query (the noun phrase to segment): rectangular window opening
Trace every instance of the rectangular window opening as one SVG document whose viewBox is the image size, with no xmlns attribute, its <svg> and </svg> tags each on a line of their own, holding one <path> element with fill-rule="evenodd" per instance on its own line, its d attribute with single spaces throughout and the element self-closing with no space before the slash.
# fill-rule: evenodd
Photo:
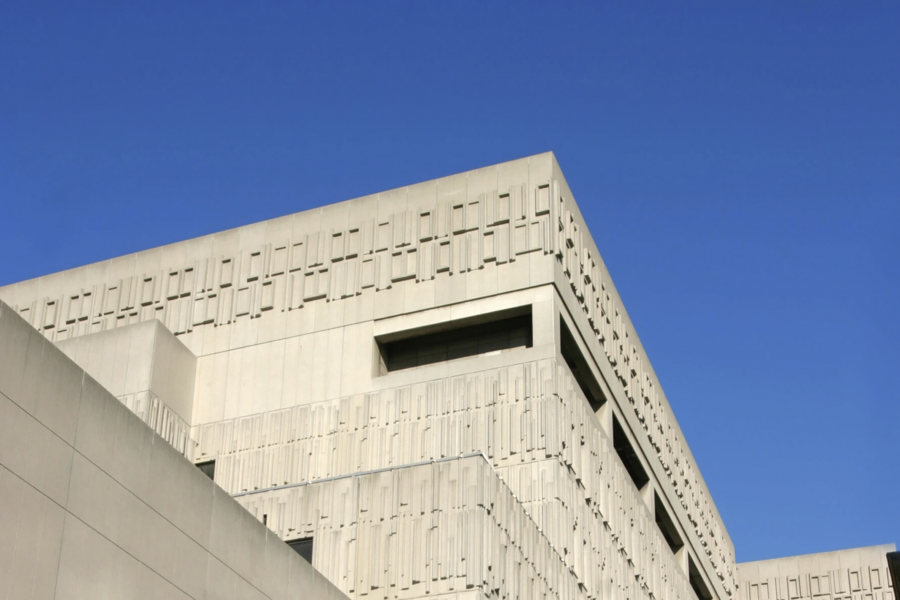
<svg viewBox="0 0 900 600">
<path fill-rule="evenodd" d="M 673 553 L 677 553 L 684 545 L 683 541 L 672 518 L 669 514 L 658 495 L 654 492 L 655 504 L 655 517 L 656 523 Z"/>
<path fill-rule="evenodd" d="M 517 348 L 530 348 L 533 344 L 531 305 L 510 310 L 491 313 L 385 336 L 376 340 L 378 353 L 378 374 L 383 375 L 391 372 L 470 357 L 497 353 Z"/>
<path fill-rule="evenodd" d="M 688 556 L 689 570 L 689 581 L 692 588 L 699 600 L 712 600 L 712 595 L 702 577 L 691 556 Z"/>
<path fill-rule="evenodd" d="M 603 406 L 606 400 L 601 388 L 591 369 L 587 360 L 581 352 L 575 339 L 562 317 L 560 317 L 560 329 L 561 335 L 560 348 L 562 356 L 569 367 L 576 382 L 595 413 Z"/>
<path fill-rule="evenodd" d="M 215 469 L 215 460 L 203 461 L 205 462 L 196 463 L 196 467 L 210 479 L 214 481 Z"/>
<path fill-rule="evenodd" d="M 312 536 L 307 538 L 303 538 L 287 542 L 288 546 L 292 548 L 296 552 L 303 558 L 312 565 L 313 563 L 313 540 Z"/>
<path fill-rule="evenodd" d="M 638 489 L 642 489 L 649 481 L 649 477 L 642 465 L 639 457 L 626 435 L 616 416 L 613 414 L 613 444 L 628 473 Z"/>
</svg>

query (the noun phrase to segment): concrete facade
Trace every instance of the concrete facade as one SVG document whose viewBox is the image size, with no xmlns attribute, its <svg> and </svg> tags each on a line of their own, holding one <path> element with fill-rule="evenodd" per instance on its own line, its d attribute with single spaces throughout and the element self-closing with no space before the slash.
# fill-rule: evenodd
<svg viewBox="0 0 900 600">
<path fill-rule="evenodd" d="M 0 298 L 46 339 L 53 342 L 190 460 L 213 465 L 215 482 L 283 540 L 313 539 L 313 565 L 348 596 L 361 598 L 480 597 L 514 598 L 729 599 L 739 594 L 733 544 L 554 156 L 547 153 L 215 234 L 0 288 Z"/>
</svg>

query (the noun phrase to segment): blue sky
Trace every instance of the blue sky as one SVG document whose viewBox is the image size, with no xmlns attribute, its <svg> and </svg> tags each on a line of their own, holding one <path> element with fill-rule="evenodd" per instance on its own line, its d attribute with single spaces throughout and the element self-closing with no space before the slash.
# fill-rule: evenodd
<svg viewBox="0 0 900 600">
<path fill-rule="evenodd" d="M 900 42 L 900 2 L 797 2 L 395 3 L 65 3 L 3 2 L 0 14 L 0 285 L 293 212 L 549 150 L 555 151 L 706 479 L 742 561 L 900 541 L 900 384 Z"/>
</svg>

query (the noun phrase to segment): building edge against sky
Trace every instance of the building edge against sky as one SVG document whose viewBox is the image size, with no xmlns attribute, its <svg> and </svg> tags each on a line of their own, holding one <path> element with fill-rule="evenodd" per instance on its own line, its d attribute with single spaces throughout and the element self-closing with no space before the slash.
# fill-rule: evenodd
<svg viewBox="0 0 900 600">
<path fill-rule="evenodd" d="M 826 597 L 853 600 L 892 600 L 884 548 L 859 557 L 757 570 L 749 580 L 735 564 L 733 544 L 553 154 L 546 153 L 157 248 L 0 288 L 0 298 L 190 460 L 203 465 L 225 491 L 283 540 L 309 544 L 313 565 L 347 595 L 410 598 L 460 593 L 502 597 L 729 598 L 780 600 Z"/>
</svg>

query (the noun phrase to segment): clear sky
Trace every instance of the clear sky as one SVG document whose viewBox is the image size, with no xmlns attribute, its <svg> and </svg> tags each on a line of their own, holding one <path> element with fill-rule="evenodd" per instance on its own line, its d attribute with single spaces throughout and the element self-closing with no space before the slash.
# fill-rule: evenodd
<svg viewBox="0 0 900 600">
<path fill-rule="evenodd" d="M 9 2 L 0 6 L 0 285 L 301 210 L 550 150 L 554 150 L 695 455 L 742 561 L 900 541 L 900 109 L 900 2 L 461 2 L 323 2 L 316 6 L 284 2 Z"/>
</svg>

